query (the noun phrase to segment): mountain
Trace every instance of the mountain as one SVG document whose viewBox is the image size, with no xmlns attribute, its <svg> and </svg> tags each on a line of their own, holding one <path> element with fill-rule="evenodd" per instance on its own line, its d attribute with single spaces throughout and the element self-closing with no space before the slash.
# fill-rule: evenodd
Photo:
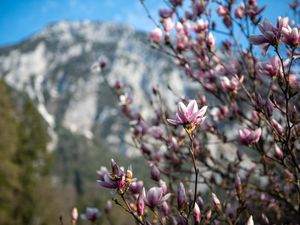
<svg viewBox="0 0 300 225">
<path fill-rule="evenodd" d="M 119 145 L 123 139 L 130 139 L 124 130 L 125 124 L 119 112 L 116 98 L 103 77 L 107 78 L 108 83 L 112 85 L 118 80 L 125 84 L 132 95 L 139 97 L 133 99 L 146 115 L 150 100 L 150 94 L 152 86 L 163 83 L 167 83 L 179 94 L 183 94 L 183 89 L 179 84 L 179 72 L 170 58 L 151 48 L 145 33 L 135 31 L 129 27 L 117 24 L 85 21 L 79 22 L 63 21 L 48 26 L 43 30 L 18 44 L 5 47 L 0 49 L 0 75 L 9 85 L 17 90 L 25 91 L 36 104 L 39 111 L 48 124 L 52 140 L 49 146 L 54 149 L 60 137 L 58 129 L 65 129 L 76 135 L 82 135 L 86 138 L 108 145 L 116 151 L 124 151 L 128 155 L 135 154 L 133 150 L 128 150 Z M 99 55 L 105 56 L 109 62 L 107 69 L 100 73 L 96 73 L 91 70 L 91 65 L 98 60 Z M 169 90 L 164 93 L 165 98 L 175 98 Z"/>
</svg>

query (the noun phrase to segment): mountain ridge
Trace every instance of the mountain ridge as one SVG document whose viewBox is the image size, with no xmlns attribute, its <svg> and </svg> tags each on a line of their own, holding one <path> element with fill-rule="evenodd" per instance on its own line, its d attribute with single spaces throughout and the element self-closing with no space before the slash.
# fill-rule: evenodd
<svg viewBox="0 0 300 225">
<path fill-rule="evenodd" d="M 146 34 L 139 31 L 137 32 L 127 26 L 104 22 L 78 21 L 62 21 L 48 26 L 42 31 L 15 45 L 11 45 L 0 49 L 0 76 L 11 86 L 19 90 L 23 90 L 36 102 L 38 109 L 53 130 L 59 124 L 73 132 L 82 134 L 88 138 L 100 138 L 111 144 L 119 146 L 121 139 L 126 139 L 124 129 L 125 124 L 121 121 L 117 106 L 117 102 L 107 101 L 114 98 L 103 78 L 104 75 L 111 86 L 118 80 L 125 84 L 133 96 L 140 96 L 135 101 L 142 110 L 150 105 L 145 99 L 150 100 L 150 93 L 154 85 L 160 84 L 164 80 L 175 88 L 177 93 L 183 93 L 184 89 L 178 85 L 180 73 L 171 59 L 150 48 Z M 98 58 L 100 54 L 108 58 L 109 67 L 100 74 L 91 71 L 91 66 Z M 165 92 L 166 96 L 172 97 L 170 93 Z"/>
</svg>

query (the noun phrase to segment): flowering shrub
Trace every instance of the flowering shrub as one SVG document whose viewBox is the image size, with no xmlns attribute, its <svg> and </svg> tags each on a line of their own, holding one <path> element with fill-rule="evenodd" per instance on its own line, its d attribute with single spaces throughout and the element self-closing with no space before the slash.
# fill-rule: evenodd
<svg viewBox="0 0 300 225">
<path fill-rule="evenodd" d="M 105 166 L 98 171 L 99 188 L 111 189 L 113 202 L 131 215 L 137 224 L 250 224 L 300 224 L 300 134 L 299 63 L 300 29 L 295 20 L 279 16 L 275 25 L 263 18 L 264 6 L 260 6 L 255 0 L 236 2 L 231 0 L 225 1 L 198 1 L 168 0 L 165 8 L 159 11 L 160 21 L 150 34 L 149 39 L 153 47 L 173 58 L 186 77 L 199 87 L 192 96 L 184 96 L 172 104 L 178 105 L 177 112 L 168 108 L 163 94 L 164 90 L 154 87 L 153 96 L 158 100 L 153 103 L 153 118 L 146 118 L 134 108 L 135 98 L 126 93 L 125 85 L 119 82 L 113 87 L 120 100 L 120 107 L 125 116 L 132 124 L 132 136 L 135 146 L 149 163 L 152 178 L 156 185 L 152 187 L 145 187 L 142 178 L 134 178 L 134 171 L 130 167 L 126 170 L 112 159 L 110 172 Z M 290 4 L 291 10 L 297 15 L 298 1 Z M 218 15 L 222 22 L 216 23 L 214 15 Z M 105 68 L 106 63 L 101 62 L 100 68 Z M 216 35 L 220 38 L 218 44 L 215 40 Z M 89 219 L 90 209 L 85 217 Z M 147 10 L 145 3 L 141 2 Z"/>
</svg>

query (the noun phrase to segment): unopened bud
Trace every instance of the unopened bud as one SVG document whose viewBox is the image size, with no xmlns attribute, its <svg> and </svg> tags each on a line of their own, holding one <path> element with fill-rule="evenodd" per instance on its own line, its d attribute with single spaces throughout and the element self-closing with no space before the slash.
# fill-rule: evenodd
<svg viewBox="0 0 300 225">
<path fill-rule="evenodd" d="M 211 195 L 212 199 L 215 209 L 219 215 L 220 213 L 221 215 L 222 210 L 222 206 L 220 201 L 216 195 L 214 194 L 216 193 L 212 193 Z"/>
<path fill-rule="evenodd" d="M 158 168 L 157 169 L 156 165 L 152 164 L 151 167 L 151 178 L 156 181 L 159 181 L 160 179 L 160 172 Z"/>
<path fill-rule="evenodd" d="M 72 210 L 71 217 L 71 224 L 74 225 L 75 225 L 78 219 L 78 212 L 77 208 L 73 208 Z"/>
<path fill-rule="evenodd" d="M 247 225 L 254 225 L 254 224 L 253 220 L 252 215 L 251 215 L 248 220 L 246 224 Z"/>
<path fill-rule="evenodd" d="M 194 210 L 193 208 L 193 213 L 194 219 L 196 223 L 200 223 L 201 219 L 201 212 L 199 207 L 197 203 L 195 201 Z"/>
<path fill-rule="evenodd" d="M 274 146 L 274 155 L 278 160 L 282 160 L 283 158 L 283 152 L 282 151 L 276 143 Z"/>
</svg>

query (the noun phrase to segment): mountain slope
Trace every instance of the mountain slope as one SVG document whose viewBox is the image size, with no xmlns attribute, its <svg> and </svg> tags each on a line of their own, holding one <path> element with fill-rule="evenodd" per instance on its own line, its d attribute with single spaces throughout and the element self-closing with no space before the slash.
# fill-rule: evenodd
<svg viewBox="0 0 300 225">
<path fill-rule="evenodd" d="M 145 33 L 136 32 L 128 27 L 109 23 L 91 22 L 87 21 L 81 22 L 70 22 L 64 21 L 49 26 L 41 32 L 36 34 L 19 44 L 0 49 L 0 74 L 6 81 L 10 85 L 18 90 L 24 90 L 36 103 L 39 111 L 52 129 L 60 125 L 74 133 L 82 134 L 88 138 L 100 139 L 117 146 L 120 141 L 120 137 L 124 138 L 123 127 L 116 105 L 115 97 L 105 82 L 102 76 L 106 76 L 109 83 L 114 84 L 118 79 L 130 87 L 134 96 L 140 96 L 135 100 L 141 108 L 146 108 L 149 101 L 145 101 L 149 96 L 153 85 L 160 84 L 163 79 L 167 79 L 169 84 L 175 88 L 176 92 L 181 94 L 183 90 L 178 84 L 178 71 L 170 59 L 150 48 Z M 109 67 L 101 74 L 91 72 L 91 65 L 98 59 L 99 55 L 103 55 L 109 59 Z"/>
</svg>

